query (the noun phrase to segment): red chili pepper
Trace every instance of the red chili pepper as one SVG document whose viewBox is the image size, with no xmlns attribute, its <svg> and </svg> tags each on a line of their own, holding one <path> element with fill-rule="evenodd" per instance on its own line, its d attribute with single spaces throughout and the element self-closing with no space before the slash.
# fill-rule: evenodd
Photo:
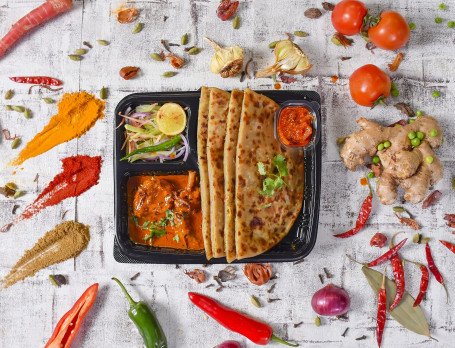
<svg viewBox="0 0 455 348">
<path fill-rule="evenodd" d="M 397 291 L 393 302 L 389 309 L 391 311 L 398 305 L 402 298 L 405 290 L 405 279 L 403 265 L 398 253 L 391 258 L 391 262 L 393 270 L 394 279 L 397 287 Z M 391 238 L 391 242 L 390 246 L 391 250 L 394 246 L 393 242 L 396 235 L 403 232 L 398 232 Z"/>
<path fill-rule="evenodd" d="M 451 251 L 454 253 L 455 253 L 455 245 L 452 244 L 446 241 L 444 241 L 440 240 L 441 243 L 445 246 Z"/>
<path fill-rule="evenodd" d="M 372 267 L 380 265 L 389 260 L 396 255 L 401 248 L 406 242 L 408 238 L 406 238 L 384 254 L 382 255 L 378 258 L 368 263 L 362 263 L 357 261 L 346 254 L 347 257 L 353 261 L 368 267 Z"/>
<path fill-rule="evenodd" d="M 368 219 L 372 209 L 372 200 L 373 196 L 372 193 L 371 186 L 369 186 L 370 190 L 369 194 L 362 204 L 356 223 L 356 227 L 344 233 L 334 235 L 334 237 L 341 238 L 347 238 L 352 236 L 356 234 L 365 226 L 366 222 Z"/>
<path fill-rule="evenodd" d="M 217 15 L 222 21 L 226 21 L 228 19 L 235 13 L 239 4 L 239 1 L 235 1 L 231 2 L 231 0 L 224 0 L 219 6 L 217 10 Z"/>
<path fill-rule="evenodd" d="M 38 85 L 42 84 L 54 86 L 58 86 L 62 85 L 62 81 L 58 80 L 58 79 L 45 76 L 27 76 L 23 77 L 10 77 L 10 81 L 11 80 L 18 83 L 23 83 L 38 84 Z"/>
<path fill-rule="evenodd" d="M 271 341 L 277 342 L 294 347 L 298 347 L 299 345 L 286 342 L 278 338 L 273 334 L 273 330 L 269 325 L 255 320 L 222 305 L 214 300 L 206 296 L 197 293 L 189 292 L 188 295 L 191 301 L 197 306 L 223 326 L 229 330 L 236 332 L 246 337 L 253 342 L 259 345 L 266 345 Z"/>
<path fill-rule="evenodd" d="M 427 243 L 425 247 L 426 252 L 426 256 L 429 268 L 432 273 L 435 277 L 438 282 L 442 284 L 446 292 L 447 298 L 447 304 L 448 302 L 448 293 L 443 277 L 436 266 L 433 258 L 431 253 L 431 249 L 429 243 Z"/>
<path fill-rule="evenodd" d="M 381 287 L 378 293 L 378 305 L 377 318 L 376 333 L 378 345 L 380 348 L 382 341 L 382 337 L 384 329 L 386 318 L 387 296 L 387 292 L 385 286 L 385 274 L 387 266 L 384 268 L 383 281 Z"/>
<path fill-rule="evenodd" d="M 413 307 L 417 307 L 421 302 L 426 292 L 428 286 L 429 280 L 429 272 L 426 266 L 422 264 L 408 260 L 406 260 L 406 262 L 410 262 L 416 265 L 420 268 L 422 274 L 419 293 L 413 305 Z"/>
<path fill-rule="evenodd" d="M 57 324 L 52 336 L 46 344 L 45 348 L 68 348 L 76 335 L 84 317 L 90 309 L 94 302 L 98 291 L 98 283 L 95 283 L 87 289 L 74 305 L 60 320 Z"/>
</svg>

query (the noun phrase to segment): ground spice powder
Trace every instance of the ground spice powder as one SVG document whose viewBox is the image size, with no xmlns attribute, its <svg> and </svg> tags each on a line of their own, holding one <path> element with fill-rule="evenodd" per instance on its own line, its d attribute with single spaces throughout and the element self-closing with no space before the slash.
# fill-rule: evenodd
<svg viewBox="0 0 455 348">
<path fill-rule="evenodd" d="M 28 159 L 39 155 L 47 151 L 60 144 L 79 137 L 85 133 L 95 124 L 97 120 L 104 117 L 104 112 L 105 103 L 84 91 L 77 93 L 66 93 L 58 104 L 58 113 L 54 115 L 44 129 L 33 138 L 20 153 L 16 159 L 9 163 L 9 165 L 19 165 Z"/>
<path fill-rule="evenodd" d="M 16 264 L 9 273 L 2 281 L 3 288 L 6 288 L 27 277 L 31 277 L 40 270 L 53 264 L 61 262 L 77 256 L 86 248 L 90 239 L 89 227 L 74 221 L 67 221 L 56 226 L 53 230 L 49 231 L 34 245 L 32 249 L 26 251 L 20 260 Z"/>
<path fill-rule="evenodd" d="M 98 183 L 102 161 L 100 156 L 91 157 L 80 155 L 66 158 L 62 160 L 63 172 L 57 175 L 48 185 L 32 204 L 28 205 L 20 216 L 17 217 L 13 222 L 2 227 L 0 232 L 6 232 L 13 224 L 31 217 L 45 208 L 51 206 L 58 204 L 66 198 L 78 196 L 86 191 Z"/>
</svg>

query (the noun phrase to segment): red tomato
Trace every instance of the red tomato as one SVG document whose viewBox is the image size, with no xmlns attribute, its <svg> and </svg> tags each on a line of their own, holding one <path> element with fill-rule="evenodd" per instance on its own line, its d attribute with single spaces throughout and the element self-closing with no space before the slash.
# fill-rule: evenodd
<svg viewBox="0 0 455 348">
<path fill-rule="evenodd" d="M 380 16 L 379 24 L 368 29 L 368 34 L 369 38 L 374 45 L 385 50 L 396 50 L 406 45 L 410 37 L 410 28 L 404 17 L 398 13 L 393 11 L 385 11 Z"/>
<path fill-rule="evenodd" d="M 335 29 L 341 34 L 350 36 L 355 35 L 360 33 L 364 18 L 367 14 L 367 7 L 363 2 L 355 0 L 343 0 L 335 6 L 332 15 L 332 23 Z"/>
<path fill-rule="evenodd" d="M 351 76 L 349 82 L 350 91 L 352 99 L 359 105 L 372 107 L 377 104 L 378 98 L 382 97 L 382 101 L 389 96 L 391 88 L 391 81 L 387 74 L 376 66 L 371 64 L 368 64 L 357 69 Z"/>
</svg>

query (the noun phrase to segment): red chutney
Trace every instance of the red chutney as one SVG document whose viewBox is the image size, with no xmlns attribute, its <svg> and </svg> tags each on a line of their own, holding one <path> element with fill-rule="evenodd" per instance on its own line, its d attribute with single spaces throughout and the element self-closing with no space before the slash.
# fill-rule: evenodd
<svg viewBox="0 0 455 348">
<path fill-rule="evenodd" d="M 135 243 L 161 247 L 180 249 L 203 250 L 202 225 L 202 216 L 200 202 L 200 191 L 196 173 L 190 171 L 188 175 L 144 176 L 131 177 L 127 183 L 129 228 L 130 239 Z M 160 230 L 165 231 L 164 235 L 146 239 L 150 234 L 150 227 Z"/>
<path fill-rule="evenodd" d="M 313 133 L 312 124 L 313 119 L 312 115 L 308 109 L 302 106 L 290 106 L 283 109 L 280 114 L 278 125 L 278 133 L 282 143 L 288 146 L 305 146 L 310 142 Z"/>
</svg>

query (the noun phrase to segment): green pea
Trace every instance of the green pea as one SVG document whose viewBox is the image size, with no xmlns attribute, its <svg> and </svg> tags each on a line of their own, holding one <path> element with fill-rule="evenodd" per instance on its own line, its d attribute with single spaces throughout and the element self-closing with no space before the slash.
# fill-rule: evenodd
<svg viewBox="0 0 455 348">
<path fill-rule="evenodd" d="M 408 138 L 412 140 L 412 139 L 416 138 L 416 133 L 413 131 L 412 131 L 408 133 Z"/>
<path fill-rule="evenodd" d="M 446 5 L 442 3 L 439 5 L 439 9 L 441 10 L 445 10 L 446 9 Z"/>
<path fill-rule="evenodd" d="M 411 31 L 415 29 L 416 27 L 415 23 L 409 23 L 409 27 Z"/>
<path fill-rule="evenodd" d="M 455 26 L 455 22 L 453 21 L 449 21 L 448 24 L 449 29 L 450 28 L 454 28 Z"/>
<path fill-rule="evenodd" d="M 435 91 L 432 93 L 432 97 L 436 98 L 440 97 L 440 92 L 439 91 Z"/>
<path fill-rule="evenodd" d="M 374 156 L 372 159 L 372 161 L 374 164 L 378 164 L 380 162 L 380 158 L 378 156 Z"/>
<path fill-rule="evenodd" d="M 380 151 L 384 149 L 384 143 L 380 143 L 379 145 L 378 143 L 377 150 Z"/>
<path fill-rule="evenodd" d="M 432 164 L 434 160 L 432 156 L 427 156 L 426 155 L 425 160 L 428 164 Z"/>
<path fill-rule="evenodd" d="M 420 140 L 419 138 L 415 138 L 411 140 L 411 144 L 414 146 L 419 146 L 421 141 Z"/>
<path fill-rule="evenodd" d="M 422 111 L 421 110 L 417 110 L 416 113 L 416 115 L 417 117 L 422 116 Z"/>
<path fill-rule="evenodd" d="M 368 179 L 369 177 L 370 179 L 375 177 L 375 174 L 373 172 L 369 172 L 367 175 Z"/>
<path fill-rule="evenodd" d="M 418 139 L 423 140 L 424 138 L 424 133 L 420 132 L 417 132 L 416 134 Z"/>
<path fill-rule="evenodd" d="M 409 122 L 409 124 L 413 124 L 411 123 L 415 122 L 415 119 L 410 119 Z"/>
<path fill-rule="evenodd" d="M 384 147 L 387 148 L 391 146 L 391 145 L 390 141 L 385 141 L 384 143 Z"/>
<path fill-rule="evenodd" d="M 435 22 L 439 24 L 440 23 L 442 23 L 442 18 L 438 17 L 436 17 L 435 20 Z"/>
<path fill-rule="evenodd" d="M 393 90 L 397 89 L 397 87 L 396 83 L 391 83 L 391 90 Z"/>
<path fill-rule="evenodd" d="M 392 91 L 391 89 L 391 93 L 392 97 L 396 98 L 397 97 L 399 96 L 399 91 L 397 89 L 393 89 Z"/>
<path fill-rule="evenodd" d="M 438 131 L 436 129 L 432 129 L 430 132 L 430 136 L 433 137 L 437 136 L 438 135 Z"/>
</svg>

